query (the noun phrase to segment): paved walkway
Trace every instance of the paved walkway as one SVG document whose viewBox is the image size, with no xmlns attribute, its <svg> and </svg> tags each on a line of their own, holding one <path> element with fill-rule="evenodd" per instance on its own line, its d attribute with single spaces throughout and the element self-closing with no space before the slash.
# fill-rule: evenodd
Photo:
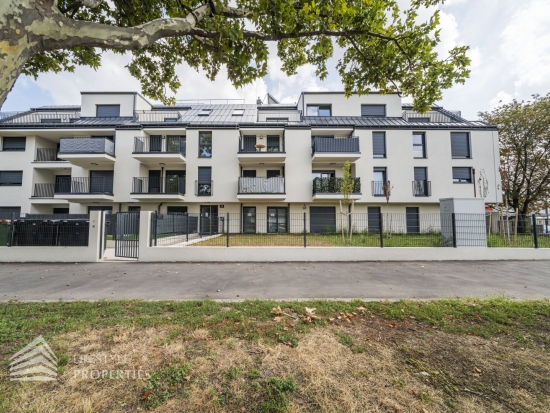
<svg viewBox="0 0 550 413">
<path fill-rule="evenodd" d="M 442 297 L 478 297 L 504 295 L 516 298 L 550 298 L 550 261 L 512 261 L 500 262 L 483 262 L 390 262 L 316 263 L 289 263 L 257 264 L 215 263 L 211 264 L 111 262 L 80 264 L 0 264 L 0 300 L 84 300 L 115 299 L 178 300 L 207 298 L 229 300 L 255 299 L 358 298 L 369 300 L 409 298 L 414 299 L 426 299 Z"/>
</svg>

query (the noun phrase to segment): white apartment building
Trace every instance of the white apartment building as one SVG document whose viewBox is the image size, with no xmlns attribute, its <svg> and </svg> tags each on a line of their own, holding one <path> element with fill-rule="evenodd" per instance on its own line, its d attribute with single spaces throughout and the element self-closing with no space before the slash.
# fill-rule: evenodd
<svg viewBox="0 0 550 413">
<path fill-rule="evenodd" d="M 425 114 L 417 113 L 396 94 L 381 95 L 377 93 L 347 98 L 340 92 L 302 92 L 296 104 L 280 104 L 270 96 L 267 103 L 241 104 L 182 103 L 175 106 L 152 105 L 140 94 L 132 92 L 82 92 L 81 105 L 40 107 L 0 119 L 0 214 L 19 213 L 86 213 L 92 210 L 182 212 L 207 214 L 238 213 L 268 213 L 278 215 L 307 212 L 337 213 L 341 196 L 339 184 L 344 162 L 349 160 L 356 183 L 354 192 L 355 212 L 386 212 L 385 183 L 391 190 L 388 212 L 439 213 L 439 199 L 483 197 L 486 203 L 500 203 L 499 153 L 497 128 L 483 122 L 464 120 L 460 114 L 435 106 Z"/>
</svg>

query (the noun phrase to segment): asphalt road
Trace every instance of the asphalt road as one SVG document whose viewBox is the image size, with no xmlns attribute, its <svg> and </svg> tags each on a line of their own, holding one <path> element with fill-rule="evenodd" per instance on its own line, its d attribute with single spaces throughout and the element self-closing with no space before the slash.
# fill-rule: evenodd
<svg viewBox="0 0 550 413">
<path fill-rule="evenodd" d="M 314 298 L 379 300 L 384 299 L 425 299 L 445 297 L 480 297 L 502 295 L 520 299 L 550 297 L 550 261 L 507 261 L 463 262 L 378 262 L 328 263 L 211 263 L 167 263 L 108 262 L 87 264 L 0 264 L 0 300 L 22 300 L 35 301 L 121 299 L 178 300 L 210 298 L 223 300 L 262 299 L 301 299 Z"/>
</svg>

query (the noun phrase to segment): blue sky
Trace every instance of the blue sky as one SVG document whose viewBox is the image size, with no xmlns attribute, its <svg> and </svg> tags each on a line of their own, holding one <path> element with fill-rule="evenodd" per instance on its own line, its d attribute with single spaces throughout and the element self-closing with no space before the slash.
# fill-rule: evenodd
<svg viewBox="0 0 550 413">
<path fill-rule="evenodd" d="M 472 62 L 472 73 L 465 85 L 458 85 L 444 92 L 444 99 L 439 103 L 451 110 L 461 110 L 464 116 L 475 120 L 479 111 L 489 110 L 497 105 L 500 101 L 507 102 L 513 99 L 529 99 L 533 93 L 545 94 L 550 92 L 550 0 L 447 0 L 445 5 L 439 7 L 441 14 L 441 44 L 438 50 L 442 53 L 456 45 L 469 45 Z M 124 66 L 129 61 L 129 57 L 106 53 L 103 58 L 103 66 L 97 71 L 87 68 L 76 68 L 75 73 L 45 74 L 36 80 L 23 76 L 19 79 L 1 111 L 21 110 L 48 104 L 80 104 L 80 90 L 140 90 L 139 82 L 130 76 Z M 263 97 L 268 91 L 281 101 L 295 102 L 301 90 L 343 90 L 334 67 L 338 56 L 337 52 L 328 78 L 322 82 L 315 77 L 314 68 L 310 66 L 302 67 L 296 76 L 288 77 L 280 71 L 280 63 L 275 53 L 271 53 L 269 63 L 269 75 L 253 84 L 237 90 L 226 79 L 223 72 L 214 83 L 185 65 L 177 69 L 183 85 L 175 97 L 179 99 L 214 98 L 243 98 L 248 103 L 253 103 L 258 95 Z M 420 16 L 427 19 L 434 11 L 433 7 Z M 405 5 L 408 0 L 401 0 Z"/>
</svg>

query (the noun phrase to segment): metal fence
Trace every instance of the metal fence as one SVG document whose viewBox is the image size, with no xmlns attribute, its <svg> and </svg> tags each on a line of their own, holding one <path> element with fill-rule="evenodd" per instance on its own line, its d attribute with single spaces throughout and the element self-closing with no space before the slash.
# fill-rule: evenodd
<svg viewBox="0 0 550 413">
<path fill-rule="evenodd" d="M 89 215 L 85 214 L 24 214 L 18 215 L 12 214 L 9 218 L 5 216 L 0 216 L 0 246 L 16 247 L 33 246 L 88 246 L 89 230 Z"/>
<path fill-rule="evenodd" d="M 550 247 L 550 234 L 542 233 L 539 225 L 524 226 L 521 232 L 514 233 L 508 238 L 506 226 L 496 225 L 487 214 L 456 214 L 384 213 L 377 212 L 348 214 L 332 213 L 288 213 L 287 208 L 275 208 L 267 213 L 255 213 L 253 209 L 244 207 L 243 213 L 209 214 L 153 214 L 151 233 L 151 246 L 211 246 L 226 247 L 249 246 L 324 247 L 506 247 L 539 248 Z"/>
</svg>

